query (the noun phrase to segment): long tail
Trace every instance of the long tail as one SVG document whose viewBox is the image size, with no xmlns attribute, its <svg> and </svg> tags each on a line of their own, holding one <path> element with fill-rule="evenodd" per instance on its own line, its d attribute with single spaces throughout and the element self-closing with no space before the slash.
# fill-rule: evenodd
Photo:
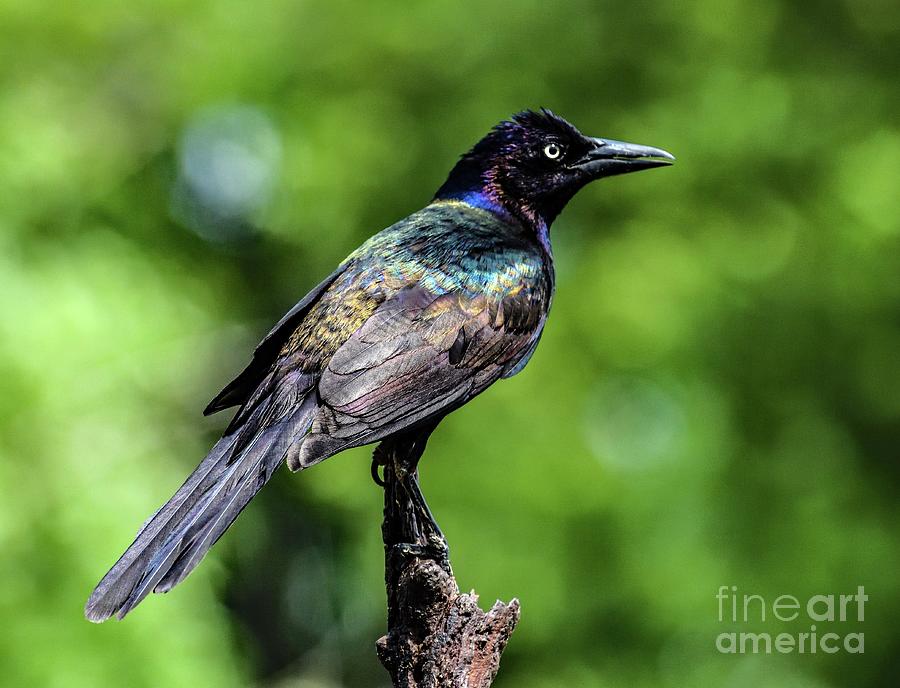
<svg viewBox="0 0 900 688">
<path fill-rule="evenodd" d="M 151 592 L 167 592 L 186 577 L 282 463 L 292 442 L 307 432 L 316 408 L 315 394 L 309 394 L 287 412 L 284 404 L 267 404 L 254 410 L 240 427 L 232 429 L 220 440 L 172 498 L 155 513 L 138 532 L 135 540 L 95 588 L 85 606 L 85 615 L 89 621 L 102 622 L 115 614 L 120 620 Z"/>
</svg>

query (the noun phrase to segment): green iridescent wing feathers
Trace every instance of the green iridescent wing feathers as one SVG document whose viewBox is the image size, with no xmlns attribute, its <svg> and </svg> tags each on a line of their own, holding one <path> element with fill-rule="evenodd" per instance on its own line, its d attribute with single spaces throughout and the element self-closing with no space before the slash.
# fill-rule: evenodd
<svg viewBox="0 0 900 688">
<path fill-rule="evenodd" d="M 347 448 L 369 443 L 433 417 L 443 415 L 468 401 L 513 368 L 531 346 L 541 322 L 518 296 L 495 300 L 480 296 L 472 298 L 456 293 L 437 294 L 413 285 L 383 303 L 330 359 L 319 381 L 320 410 L 298 452 L 287 457 L 293 471 L 310 465 Z"/>
</svg>

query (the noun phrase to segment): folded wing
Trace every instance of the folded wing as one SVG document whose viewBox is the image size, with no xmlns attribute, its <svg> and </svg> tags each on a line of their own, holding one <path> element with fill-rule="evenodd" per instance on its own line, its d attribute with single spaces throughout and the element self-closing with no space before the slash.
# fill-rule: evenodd
<svg viewBox="0 0 900 688">
<path fill-rule="evenodd" d="M 319 410 L 309 433 L 287 457 L 292 470 L 306 467 L 347 448 L 377 441 L 388 435 L 449 412 L 467 402 L 509 371 L 530 351 L 543 323 L 543 311 L 524 297 L 515 295 L 495 299 L 452 292 L 438 295 L 419 285 L 404 289 L 382 303 L 369 318 L 335 353 L 321 374 L 319 385 Z"/>
</svg>

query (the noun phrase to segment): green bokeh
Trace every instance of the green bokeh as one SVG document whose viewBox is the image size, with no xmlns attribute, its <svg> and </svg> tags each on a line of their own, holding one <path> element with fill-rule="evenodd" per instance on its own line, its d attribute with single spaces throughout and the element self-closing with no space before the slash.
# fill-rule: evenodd
<svg viewBox="0 0 900 688">
<path fill-rule="evenodd" d="M 423 467 L 423 487 L 451 543 L 458 582 L 490 601 L 519 596 L 524 610 L 496 686 L 524 688 L 568 686 L 880 687 L 900 674 L 898 513 L 900 408 L 900 5 L 895 0 L 614 2 L 186 2 L 126 3 L 5 0 L 0 6 L 0 563 L 0 683 L 11 687 L 144 686 L 387 686 L 372 645 L 384 627 L 379 493 L 368 477 L 368 450 L 354 450 L 301 476 L 278 475 L 191 578 L 165 599 L 151 598 L 123 623 L 89 624 L 80 615 L 85 596 L 146 518 L 180 483 L 226 423 L 198 412 L 241 365 L 267 327 L 368 235 L 426 203 L 456 157 L 499 119 L 523 107 L 549 106 L 592 134 L 664 147 L 679 156 L 674 168 L 605 181 L 583 191 L 552 228 L 559 278 L 553 311 L 540 348 L 527 370 L 450 417 L 435 434 Z M 714 640 L 724 630 L 807 632 L 809 622 L 719 623 L 715 594 L 722 584 L 765 596 L 868 592 L 865 622 L 818 626 L 866 633 L 865 654 L 720 655 Z"/>
</svg>

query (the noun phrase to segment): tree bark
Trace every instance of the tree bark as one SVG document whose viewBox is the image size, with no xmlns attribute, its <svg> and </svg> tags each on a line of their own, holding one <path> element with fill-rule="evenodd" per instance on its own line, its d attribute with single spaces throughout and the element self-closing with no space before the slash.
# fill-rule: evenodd
<svg viewBox="0 0 900 688">
<path fill-rule="evenodd" d="M 406 445 L 385 441 L 375 450 L 375 464 L 384 466 L 384 519 L 382 528 L 385 551 L 385 573 L 388 609 L 388 633 L 376 642 L 379 659 L 390 674 L 395 688 L 486 688 L 491 685 L 498 670 L 501 655 L 519 619 L 520 609 L 516 598 L 507 604 L 498 600 L 488 612 L 481 611 L 476 593 L 461 593 L 451 570 L 447 543 L 430 513 L 419 488 L 417 474 L 402 454 L 410 450 Z"/>
</svg>

